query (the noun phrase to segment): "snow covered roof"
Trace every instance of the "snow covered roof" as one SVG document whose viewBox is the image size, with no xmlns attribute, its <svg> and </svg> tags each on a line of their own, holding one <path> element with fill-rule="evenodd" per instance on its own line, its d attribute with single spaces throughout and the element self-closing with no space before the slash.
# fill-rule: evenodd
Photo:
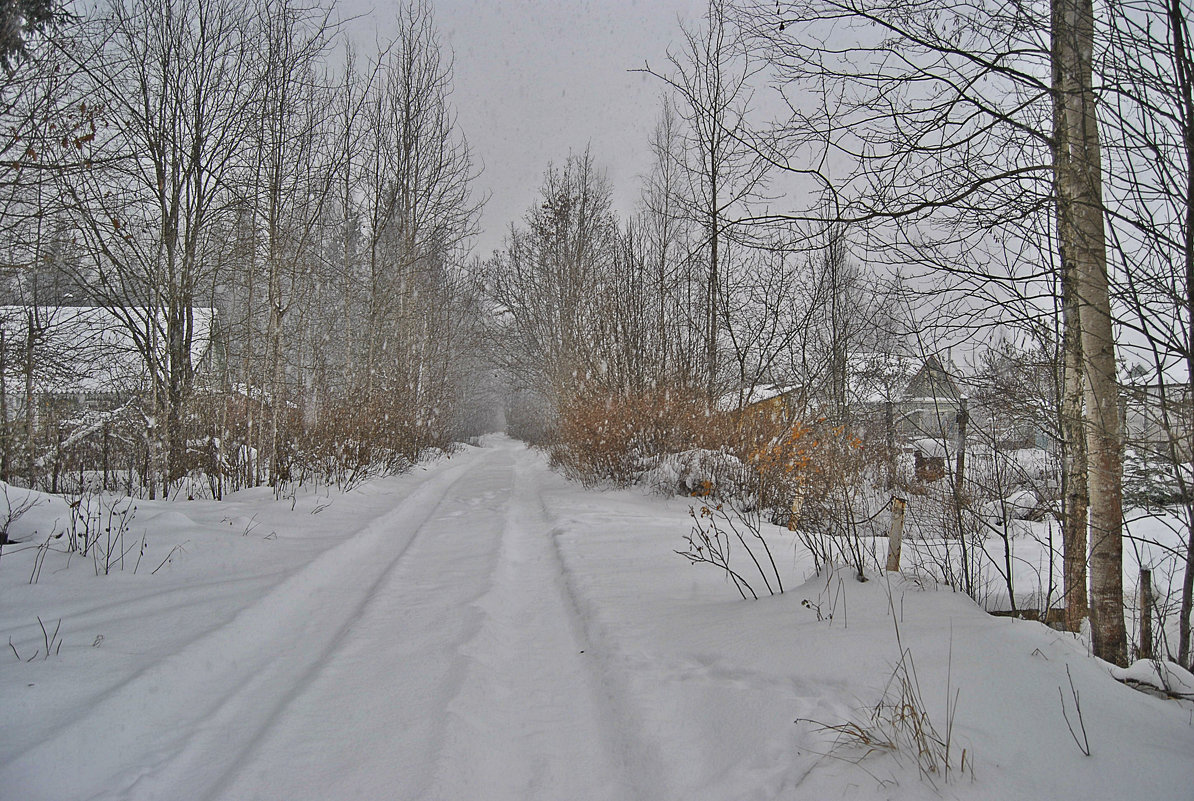
<svg viewBox="0 0 1194 801">
<path fill-rule="evenodd" d="M 745 388 L 724 394 L 718 401 L 718 410 L 723 411 L 735 411 L 779 397 L 795 389 L 793 385 L 769 384 Z"/>
<path fill-rule="evenodd" d="M 925 358 L 879 353 L 860 353 L 847 360 L 847 377 L 849 392 L 855 400 L 866 403 L 878 403 L 886 401 L 927 400 L 942 398 L 960 398 L 961 394 L 952 376 L 956 374 L 956 368 L 945 364 L 936 356 L 931 355 Z"/>
<path fill-rule="evenodd" d="M 125 320 L 134 321 L 146 331 L 157 330 L 153 336 L 158 353 L 164 357 L 164 316 L 159 309 L 155 315 L 146 307 L 127 307 L 116 311 L 103 307 L 52 307 L 0 306 L 0 331 L 4 332 L 7 360 L 5 372 L 8 382 L 24 373 L 20 361 L 31 315 L 42 332 L 35 349 L 35 378 L 40 390 L 63 394 L 117 393 L 134 390 L 142 384 L 146 374 L 144 358 Z M 191 313 L 193 329 L 190 358 L 192 366 L 198 365 L 210 351 L 216 311 L 209 308 L 192 308 Z"/>
<path fill-rule="evenodd" d="M 949 449 L 945 443 L 938 439 L 930 438 L 920 438 L 913 441 L 912 445 L 913 449 L 928 457 L 949 458 L 950 454 Z"/>
<path fill-rule="evenodd" d="M 847 394 L 853 402 L 876 404 L 888 401 L 920 401 L 962 397 L 953 378 L 957 369 L 945 365 L 936 355 L 923 358 L 885 353 L 862 352 L 852 355 L 846 361 Z M 768 383 L 732 391 L 722 395 L 718 402 L 718 409 L 722 411 L 735 411 L 785 395 L 799 389 L 799 385 L 788 383 Z"/>
<path fill-rule="evenodd" d="M 962 395 L 951 375 L 951 370 L 944 366 L 939 358 L 935 356 L 929 356 L 908 384 L 905 390 L 905 397 L 910 400 L 960 399 Z"/>
</svg>

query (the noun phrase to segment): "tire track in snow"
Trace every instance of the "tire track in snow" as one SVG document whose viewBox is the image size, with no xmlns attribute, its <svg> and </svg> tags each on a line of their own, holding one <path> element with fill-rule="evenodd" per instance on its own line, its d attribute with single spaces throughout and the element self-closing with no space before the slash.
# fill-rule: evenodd
<svg viewBox="0 0 1194 801">
<path fill-rule="evenodd" d="M 460 494 L 445 494 L 421 527 L 420 537 L 372 592 L 360 616 L 314 677 L 280 709 L 271 725 L 205 798 L 418 798 L 443 736 L 443 707 L 458 690 L 465 670 L 459 648 L 477 632 L 480 615 L 470 612 L 472 602 L 487 590 L 500 539 L 493 512 L 509 489 L 510 453 L 490 450 L 467 474 L 468 482 Z"/>
<path fill-rule="evenodd" d="M 494 801 L 522 801 L 530 799 L 644 799 L 656 797 L 654 789 L 635 785 L 646 774 L 627 771 L 627 762 L 638 749 L 610 701 L 610 689 L 594 670 L 594 655 L 572 597 L 563 580 L 563 566 L 556 551 L 551 520 L 545 509 L 531 461 L 541 458 L 524 450 L 516 461 L 511 500 L 501 530 L 501 552 L 492 572 L 490 589 L 474 603 L 483 617 L 477 633 L 462 649 L 468 660 L 463 682 L 447 706 L 448 720 L 433 782 L 417 795 L 423 799 L 483 798 Z"/>
<path fill-rule="evenodd" d="M 62 619 L 73 630 L 87 629 L 97 625 L 109 626 L 136 620 L 143 610 L 159 615 L 166 612 L 186 610 L 196 603 L 234 599 L 273 586 L 292 571 L 282 569 L 214 582 L 201 582 L 145 593 L 126 592 L 125 596 L 111 602 L 86 606 L 55 606 L 55 616 Z M 16 636 L 40 637 L 41 633 L 37 623 L 26 623 L 13 626 L 4 632 Z"/>
<path fill-rule="evenodd" d="M 22 799 L 107 798 L 159 798 L 203 795 L 202 784 L 221 777 L 319 668 L 324 658 L 337 647 L 376 589 L 403 559 L 428 521 L 485 452 L 458 465 L 451 465 L 432 474 L 394 507 L 287 578 L 228 622 L 135 674 L 100 697 L 84 717 L 68 723 L 0 768 L 0 786 Z M 64 760 L 71 760 L 71 770 L 55 769 Z M 198 681 L 195 664 L 204 668 Z M 404 541 L 394 535 L 409 530 Z"/>
<path fill-rule="evenodd" d="M 659 749 L 646 732 L 642 715 L 631 699 L 621 658 L 612 644 L 603 637 L 594 610 L 587 607 L 575 584 L 562 545 L 563 528 L 557 515 L 550 510 L 543 485 L 536 490 L 537 512 L 550 528 L 550 544 L 557 571 L 556 589 L 573 628 L 578 637 L 589 643 L 592 656 L 589 672 L 591 676 L 601 678 L 594 683 L 603 703 L 604 719 L 612 734 L 609 741 L 616 750 L 616 757 L 623 773 L 631 777 L 637 798 L 652 801 L 671 797 L 669 776 Z"/>
</svg>

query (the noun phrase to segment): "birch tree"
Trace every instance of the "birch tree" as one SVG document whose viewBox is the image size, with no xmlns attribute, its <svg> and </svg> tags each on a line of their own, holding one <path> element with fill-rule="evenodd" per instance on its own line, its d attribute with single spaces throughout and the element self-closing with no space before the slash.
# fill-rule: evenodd
<svg viewBox="0 0 1194 801">
<path fill-rule="evenodd" d="M 1122 560 L 1122 466 L 1119 400 L 1112 312 L 1110 300 L 1102 188 L 1102 164 L 1093 77 L 1094 15 L 1092 0 L 1052 0 L 1052 51 L 1055 133 L 1054 149 L 1058 219 L 1058 239 L 1064 280 L 1075 297 L 1082 352 L 1079 357 L 1066 356 L 1081 365 L 1086 413 L 1086 453 L 1088 473 L 1092 635 L 1095 654 L 1118 665 L 1127 663 L 1127 646 L 1123 612 Z"/>
<path fill-rule="evenodd" d="M 777 168 L 804 182 L 833 212 L 828 218 L 868 227 L 893 261 L 907 260 L 946 272 L 956 286 L 1000 286 L 999 292 L 1027 319 L 1049 315 L 1052 305 L 1042 303 L 1056 250 L 1066 286 L 1073 290 L 1070 343 L 1082 341 L 1080 364 L 1084 385 L 1083 430 L 1091 479 L 1090 527 L 1097 653 L 1120 663 L 1126 658 L 1119 573 L 1121 555 L 1117 396 L 1114 369 L 1114 345 L 1102 227 L 1098 140 L 1090 67 L 1093 11 L 1072 4 L 952 6 L 933 2 L 900 3 L 879 9 L 851 0 L 830 0 L 809 5 L 744 4 L 740 20 L 764 50 L 791 115 L 763 148 Z M 750 222 L 804 226 L 821 224 L 827 216 L 808 203 L 786 214 L 757 214 Z M 1058 248 L 1030 222 L 1051 210 L 1057 215 Z M 1071 553 L 1069 583 L 1079 585 L 1077 554 Z M 826 45 L 829 28 L 848 39 Z M 1084 469 L 1072 461 L 1070 477 Z M 797 87 L 807 90 L 813 99 L 799 96 Z"/>
<path fill-rule="evenodd" d="M 102 123 L 95 139 L 86 145 L 93 168 L 65 176 L 60 186 L 92 257 L 79 276 L 121 320 L 145 361 L 150 400 L 147 416 L 148 438 L 160 476 L 167 483 L 183 473 L 186 444 L 182 424 L 193 375 L 191 348 L 194 332 L 192 312 L 218 244 L 213 223 L 227 206 L 223 188 L 233 184 L 243 143 L 248 140 L 257 85 L 257 18 L 250 7 L 224 0 L 169 0 L 164 4 L 133 0 L 110 0 L 96 13 L 96 52 L 78 56 L 88 101 L 102 109 Z"/>
<path fill-rule="evenodd" d="M 746 145 L 751 97 L 750 81 L 758 69 L 736 38 L 726 3 L 721 0 L 710 0 L 702 28 L 682 27 L 682 49 L 668 55 L 668 72 L 652 70 L 648 64 L 645 71 L 663 80 L 675 95 L 675 108 L 684 124 L 680 164 L 687 184 L 685 192 L 678 196 L 684 215 L 701 229 L 705 268 L 702 329 L 704 373 L 708 400 L 712 402 L 720 395 L 722 367 L 720 353 L 724 316 L 724 285 L 729 268 L 726 262 L 726 244 L 733 221 L 742 213 L 743 205 L 756 196 L 764 175 L 763 164 Z"/>
</svg>

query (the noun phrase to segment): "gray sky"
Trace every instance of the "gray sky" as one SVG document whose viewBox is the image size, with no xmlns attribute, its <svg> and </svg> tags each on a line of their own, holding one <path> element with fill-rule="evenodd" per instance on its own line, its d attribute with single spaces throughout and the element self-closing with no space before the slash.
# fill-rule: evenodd
<svg viewBox="0 0 1194 801">
<path fill-rule="evenodd" d="M 639 176 L 649 169 L 648 137 L 655 121 L 661 85 L 657 79 L 627 71 L 649 63 L 663 68 L 667 47 L 679 44 L 679 19 L 698 21 L 706 5 L 702 0 L 432 0 L 442 41 L 455 52 L 455 103 L 461 127 L 485 169 L 475 188 L 492 196 L 483 212 L 476 252 L 484 257 L 499 246 L 510 222 L 519 220 L 534 201 L 548 162 L 562 163 L 571 150 L 579 152 L 590 144 L 596 161 L 608 171 L 619 212 L 629 212 L 638 198 Z M 341 0 L 341 13 L 373 16 L 353 24 L 354 32 L 386 36 L 389 4 L 383 0 Z"/>
</svg>

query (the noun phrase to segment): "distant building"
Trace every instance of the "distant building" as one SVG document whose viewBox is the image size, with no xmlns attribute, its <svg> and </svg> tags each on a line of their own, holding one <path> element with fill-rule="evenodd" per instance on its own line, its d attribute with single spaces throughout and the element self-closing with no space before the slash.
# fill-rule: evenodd
<svg viewBox="0 0 1194 801">
<path fill-rule="evenodd" d="M 26 373 L 30 371 L 38 400 L 66 411 L 105 411 L 149 390 L 145 355 L 126 324 L 127 319 L 144 321 L 146 334 L 141 341 L 150 343 L 163 360 L 166 349 L 149 325 L 152 321 L 148 309 L 130 307 L 117 312 L 104 307 L 54 307 L 0 306 L 0 336 L 3 342 L 3 380 L 9 416 L 20 415 L 24 404 Z M 191 366 L 199 384 L 221 374 L 225 357 L 217 332 L 215 309 L 195 308 L 190 310 L 193 332 L 190 353 Z M 32 359 L 28 355 L 27 346 L 31 327 L 34 333 Z"/>
<path fill-rule="evenodd" d="M 954 378 L 937 356 L 929 356 L 909 381 L 893 404 L 893 421 L 897 436 L 912 438 L 951 438 L 957 435 L 959 414 L 961 410 L 964 396 Z"/>
<path fill-rule="evenodd" d="M 1170 442 L 1172 438 L 1179 462 L 1189 462 L 1192 458 L 1190 441 L 1194 431 L 1194 399 L 1189 382 L 1127 382 L 1121 388 L 1121 407 L 1124 443 L 1128 447 L 1165 460 L 1171 459 Z"/>
<path fill-rule="evenodd" d="M 876 430 L 885 429 L 889 403 L 895 437 L 902 440 L 950 437 L 956 435 L 958 414 L 964 397 L 954 377 L 937 356 L 931 356 L 924 360 L 887 354 L 860 354 L 849 359 L 846 368 L 846 401 L 850 417 L 854 422 Z M 796 384 L 774 383 L 741 388 L 720 398 L 719 409 L 729 412 L 764 412 L 789 418 L 816 413 L 817 408 L 823 408 L 821 416 L 832 417 L 833 411 L 811 399 L 823 397 L 826 393 Z"/>
<path fill-rule="evenodd" d="M 763 384 L 744 387 L 737 391 L 726 393 L 719 399 L 718 410 L 724 412 L 734 412 L 765 413 L 783 417 L 792 417 L 795 411 L 794 394 L 798 393 L 799 387 L 788 384 Z"/>
</svg>

